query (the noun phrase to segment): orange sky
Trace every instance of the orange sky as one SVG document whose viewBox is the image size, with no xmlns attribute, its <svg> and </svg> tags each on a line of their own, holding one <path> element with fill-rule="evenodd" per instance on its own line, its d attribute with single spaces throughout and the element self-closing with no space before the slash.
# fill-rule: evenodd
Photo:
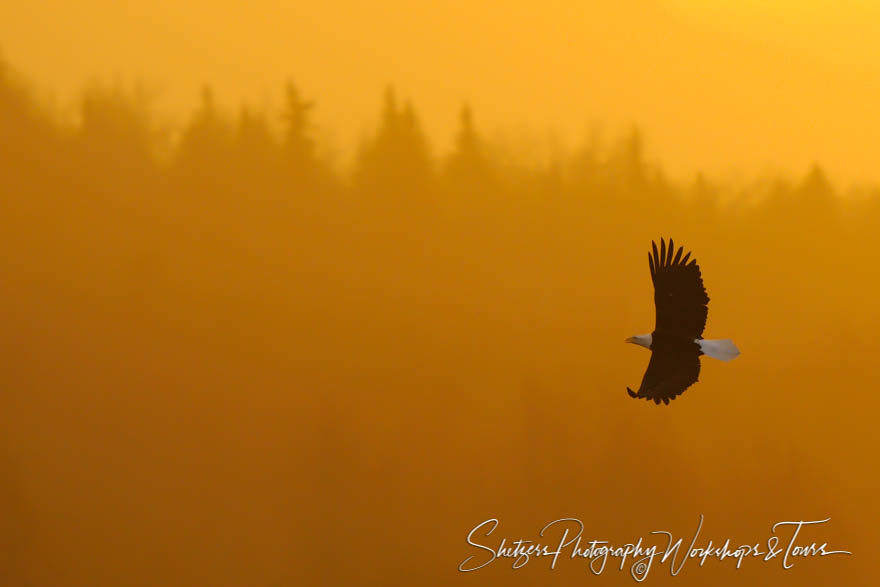
<svg viewBox="0 0 880 587">
<path fill-rule="evenodd" d="M 880 9 L 860 2 L 820 0 L 771 2 L 721 0 L 711 4 L 690 0 L 600 2 L 496 0 L 473 3 L 468 0 L 378 1 L 338 0 L 319 3 L 220 0 L 197 5 L 166 0 L 117 2 L 47 0 L 0 5 L 0 51 L 44 93 L 55 92 L 63 105 L 88 79 L 142 81 L 159 91 L 158 107 L 165 115 L 180 117 L 196 104 L 199 85 L 209 81 L 230 108 L 243 99 L 254 105 L 278 105 L 284 80 L 292 76 L 306 95 L 317 99 L 316 117 L 324 140 L 343 156 L 376 119 L 382 88 L 392 81 L 402 96 L 412 98 L 437 149 L 447 149 L 461 101 L 470 100 L 483 130 L 509 129 L 516 136 L 548 137 L 550 128 L 567 143 L 583 137 L 593 121 L 601 121 L 611 132 L 634 120 L 647 129 L 650 152 L 677 175 L 701 168 L 716 172 L 782 169 L 799 175 L 816 159 L 840 179 L 880 179 L 876 164 L 880 135 L 880 36 Z"/>
</svg>

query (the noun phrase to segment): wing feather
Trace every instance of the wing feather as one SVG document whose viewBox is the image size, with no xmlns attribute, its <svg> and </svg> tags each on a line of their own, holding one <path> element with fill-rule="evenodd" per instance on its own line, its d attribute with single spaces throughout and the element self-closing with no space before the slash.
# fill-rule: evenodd
<svg viewBox="0 0 880 587">
<path fill-rule="evenodd" d="M 675 257 L 672 263 L 673 265 L 678 264 L 682 256 L 683 252 L 683 247 L 679 247 L 679 248 Z"/>
<path fill-rule="evenodd" d="M 653 257 L 654 265 L 654 274 L 652 274 L 652 280 L 656 277 L 656 272 L 660 268 L 658 250 L 655 242 L 652 240 Z"/>
</svg>

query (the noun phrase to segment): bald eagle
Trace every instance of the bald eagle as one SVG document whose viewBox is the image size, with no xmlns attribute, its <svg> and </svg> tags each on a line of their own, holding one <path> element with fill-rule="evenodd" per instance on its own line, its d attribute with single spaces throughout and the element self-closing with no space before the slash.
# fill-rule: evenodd
<svg viewBox="0 0 880 587">
<path fill-rule="evenodd" d="M 690 252 L 683 256 L 683 247 L 675 253 L 674 241 L 670 239 L 668 248 L 662 238 L 659 253 L 656 243 L 652 242 L 653 253 L 649 253 L 649 266 L 655 290 L 656 323 L 654 333 L 627 337 L 626 342 L 643 346 L 653 352 L 638 392 L 626 388 L 631 398 L 643 398 L 667 404 L 698 380 L 700 365 L 699 356 L 704 354 L 728 362 L 741 354 L 732 340 L 705 340 L 701 338 L 707 318 L 709 299 L 703 285 L 700 269 Z"/>
</svg>

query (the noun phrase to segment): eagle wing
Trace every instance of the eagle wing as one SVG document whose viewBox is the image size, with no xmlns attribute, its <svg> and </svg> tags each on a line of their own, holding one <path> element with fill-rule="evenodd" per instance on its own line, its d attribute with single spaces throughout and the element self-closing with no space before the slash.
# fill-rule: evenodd
<svg viewBox="0 0 880 587">
<path fill-rule="evenodd" d="M 682 344 L 670 344 L 660 340 L 656 348 L 652 348 L 651 358 L 638 392 L 633 392 L 630 388 L 626 388 L 631 397 L 652 400 L 658 404 L 662 401 L 667 404 L 698 380 L 701 365 L 699 359 L 700 352 L 699 347 L 696 343 Z"/>
<path fill-rule="evenodd" d="M 706 323 L 709 299 L 703 284 L 700 269 L 694 258 L 689 261 L 691 253 L 684 255 L 682 246 L 675 253 L 674 242 L 670 239 L 668 249 L 665 242 L 662 238 L 659 253 L 655 242 L 652 241 L 653 252 L 649 254 L 649 263 L 655 291 L 656 323 L 654 331 L 694 339 L 701 337 Z"/>
</svg>

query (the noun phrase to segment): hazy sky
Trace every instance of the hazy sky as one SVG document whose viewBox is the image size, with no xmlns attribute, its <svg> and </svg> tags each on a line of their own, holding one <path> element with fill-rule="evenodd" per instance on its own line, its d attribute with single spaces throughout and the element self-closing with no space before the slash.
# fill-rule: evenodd
<svg viewBox="0 0 880 587">
<path fill-rule="evenodd" d="M 402 97 L 412 99 L 435 146 L 441 151 L 448 147 L 462 101 L 472 103 L 480 127 L 490 133 L 499 128 L 546 137 L 551 128 L 568 142 L 584 137 L 593 120 L 603 122 L 610 132 L 636 121 L 646 128 L 650 153 L 678 175 L 701 167 L 710 171 L 784 169 L 800 175 L 816 159 L 839 178 L 880 178 L 877 165 L 880 141 L 880 9 L 865 2 L 820 0 L 769 1 L 625 0 L 617 2 L 492 0 L 477 2 L 470 0 L 332 0 L 313 4 L 264 0 L 187 3 L 169 1 L 38 0 L 0 5 L 0 52 L 44 94 L 54 92 L 64 104 L 89 80 L 142 81 L 160 93 L 156 106 L 166 115 L 182 117 L 197 103 L 199 86 L 209 82 L 229 108 L 244 100 L 255 106 L 278 106 L 284 81 L 292 77 L 307 96 L 317 100 L 316 119 L 323 136 L 341 150 L 349 149 L 376 121 L 382 89 L 391 81 Z"/>
</svg>

